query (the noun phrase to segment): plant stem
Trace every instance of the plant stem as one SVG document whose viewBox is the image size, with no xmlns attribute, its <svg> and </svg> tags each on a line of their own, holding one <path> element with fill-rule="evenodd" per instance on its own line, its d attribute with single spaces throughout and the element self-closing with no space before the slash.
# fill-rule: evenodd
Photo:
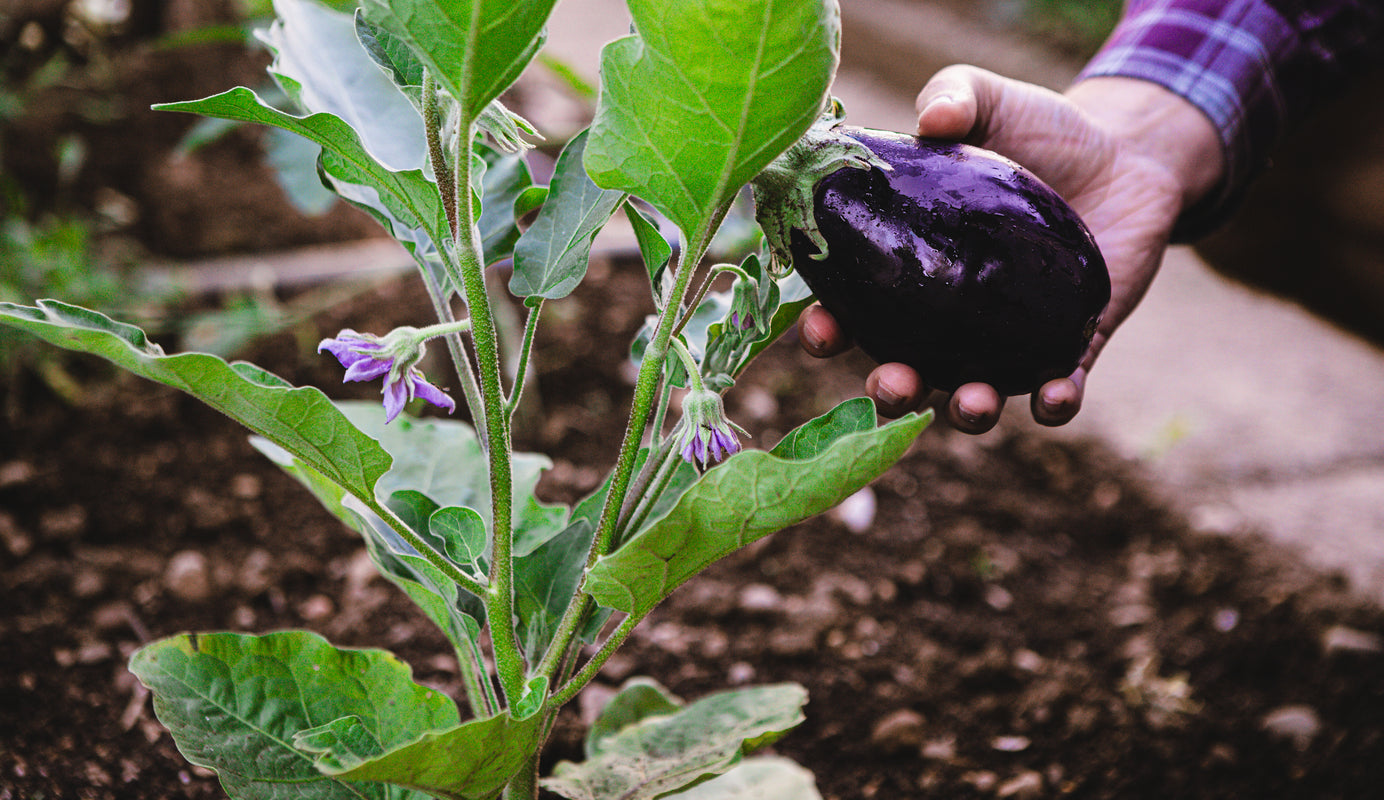
<svg viewBox="0 0 1384 800">
<path fill-rule="evenodd" d="M 512 419 L 521 399 L 529 365 L 538 322 L 543 303 L 542 298 L 532 299 L 533 304 L 527 306 L 529 310 L 526 320 L 525 329 L 516 371 L 509 398 L 506 403 L 506 416 Z"/>
<path fill-rule="evenodd" d="M 423 90 L 423 114 L 430 161 L 438 190 L 452 237 L 456 238 L 458 225 L 456 204 L 455 179 L 447 164 L 444 145 L 441 140 L 441 124 L 437 88 L 430 71 L 425 70 Z M 447 337 L 448 346 L 479 441 L 486 442 L 486 429 L 482 398 L 473 365 L 460 334 Z M 455 322 L 450 300 L 454 287 L 440 286 L 430 270 L 425 267 L 422 271 L 439 320 L 445 322 Z M 455 265 L 446 263 L 449 257 L 445 243 L 435 242 L 436 249 L 449 275 L 458 271 Z"/>
<path fill-rule="evenodd" d="M 538 761 L 541 748 L 535 748 L 524 765 L 510 780 L 504 789 L 503 800 L 535 800 L 538 796 Z"/>
<path fill-rule="evenodd" d="M 512 475 L 509 419 L 506 413 L 495 324 L 487 292 L 474 205 L 471 201 L 471 163 L 469 149 L 475 134 L 475 126 L 472 120 L 466 124 L 458 137 L 453 159 L 457 215 L 455 235 L 458 274 L 450 277 L 462 287 L 472 325 L 472 338 L 477 358 L 484 417 L 486 421 L 486 445 L 491 490 L 492 556 L 488 589 L 484 597 L 496 664 L 506 704 L 511 707 L 521 696 L 524 681 L 525 669 L 514 623 L 512 549 Z"/>
<path fill-rule="evenodd" d="M 487 672 L 475 641 L 468 639 L 467 646 L 457 648 L 458 662 L 469 707 L 473 716 L 479 719 L 494 716 L 496 712 L 496 703 Z"/>
<path fill-rule="evenodd" d="M 482 583 L 464 572 L 453 562 L 414 532 L 408 525 L 389 509 L 376 500 L 357 497 L 368 509 L 377 515 L 434 567 L 467 591 L 479 597 L 485 597 L 489 589 Z"/>
<path fill-rule="evenodd" d="M 473 424 L 479 439 L 484 441 L 486 437 L 485 418 L 480 412 L 482 404 L 479 386 L 470 357 L 466 350 L 464 341 L 459 332 L 446 336 L 446 343 L 456 371 Z M 438 319 L 443 322 L 454 322 L 455 318 L 449 299 L 451 292 L 438 284 L 433 273 L 427 269 L 422 269 L 426 287 L 433 303 Z"/>
<path fill-rule="evenodd" d="M 729 205 L 711 217 L 695 237 L 685 241 L 680 253 L 668 267 L 674 277 L 666 292 L 654 333 L 641 361 L 629 419 L 592 544 L 589 550 L 586 566 L 587 574 L 600 557 L 608 553 L 613 543 L 624 501 L 635 467 L 655 396 L 658 391 L 673 325 L 692 277 Z M 583 591 L 586 575 L 560 620 L 551 643 L 535 672 L 551 679 L 569 649 L 591 601 Z"/>
<path fill-rule="evenodd" d="M 573 699 L 599 672 L 606 662 L 627 639 L 637 625 L 643 620 L 647 613 L 630 613 L 606 640 L 596 654 L 591 657 L 573 677 L 558 688 L 547 700 L 547 707 L 555 710 Z"/>
</svg>

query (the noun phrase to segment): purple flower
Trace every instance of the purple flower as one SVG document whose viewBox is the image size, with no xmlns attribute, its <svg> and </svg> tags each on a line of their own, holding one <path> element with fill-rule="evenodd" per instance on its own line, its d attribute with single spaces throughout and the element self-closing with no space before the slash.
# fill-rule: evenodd
<svg viewBox="0 0 1384 800">
<path fill-rule="evenodd" d="M 672 435 L 682 458 L 702 470 L 740 451 L 742 447 L 736 434 L 737 426 L 725 417 L 722 401 L 717 393 L 703 389 L 690 391 L 683 402 L 683 415 Z"/>
<path fill-rule="evenodd" d="M 361 334 L 346 328 L 334 338 L 325 339 L 319 344 L 318 352 L 325 350 L 333 355 L 347 370 L 342 381 L 370 381 L 386 375 L 383 391 L 387 423 L 397 417 L 407 403 L 417 397 L 452 413 L 455 409 L 455 401 L 439 388 L 429 383 L 415 365 L 422 356 L 423 342 L 415 334 L 415 330 L 402 328 L 384 339 L 368 334 Z"/>
</svg>

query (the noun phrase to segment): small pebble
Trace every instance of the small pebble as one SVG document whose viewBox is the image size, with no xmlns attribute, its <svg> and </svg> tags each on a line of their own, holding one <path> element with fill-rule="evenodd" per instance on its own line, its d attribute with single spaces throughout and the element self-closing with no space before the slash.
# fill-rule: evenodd
<svg viewBox="0 0 1384 800">
<path fill-rule="evenodd" d="M 163 579 L 165 588 L 176 597 L 183 600 L 194 602 L 204 601 L 210 597 L 212 592 L 208 561 L 202 553 L 190 549 L 175 554 L 169 561 L 165 569 Z"/>
<path fill-rule="evenodd" d="M 1234 609 L 1228 608 L 1218 609 L 1213 618 L 1213 626 L 1216 631 L 1223 633 L 1227 633 L 1234 629 L 1239 624 L 1239 613 Z"/>
<path fill-rule="evenodd" d="M 951 761 L 955 759 L 957 752 L 955 739 L 951 737 L 929 741 L 923 744 L 920 751 L 923 758 L 942 761 Z"/>
<path fill-rule="evenodd" d="M 1384 642 L 1379 635 L 1374 633 L 1337 625 L 1327 630 L 1323 637 L 1323 648 L 1327 654 L 1342 652 L 1369 653 L 1376 653 L 1384 651 Z"/>
<path fill-rule="evenodd" d="M 985 587 L 984 596 L 985 602 L 996 611 L 1005 611 L 1012 607 L 1014 600 L 1013 595 L 1001 586 L 997 584 L 989 584 Z"/>
<path fill-rule="evenodd" d="M 840 522 L 851 532 L 859 534 L 869 530 L 875 519 L 877 508 L 876 496 L 871 488 L 865 487 L 849 496 L 829 512 L 829 516 Z"/>
<path fill-rule="evenodd" d="M 331 598 L 323 594 L 316 594 L 309 597 L 298 606 L 298 613 L 305 621 L 319 621 L 325 619 L 333 614 L 335 610 L 335 605 Z"/>
<path fill-rule="evenodd" d="M 1262 721 L 1262 725 L 1269 733 L 1291 741 L 1299 749 L 1306 749 L 1321 729 L 1321 722 L 1317 713 L 1312 707 L 1304 705 L 1286 705 L 1269 712 Z"/>
<path fill-rule="evenodd" d="M 1044 780 L 1040 773 L 1033 771 L 1024 771 L 1000 785 L 996 791 L 996 796 L 1002 798 L 1036 798 L 1041 796 L 1044 788 Z"/>
<path fill-rule="evenodd" d="M 728 682 L 734 685 L 741 685 L 746 684 L 755 679 L 756 673 L 754 666 L 746 662 L 741 661 L 734 663 L 728 668 L 727 675 Z"/>
<path fill-rule="evenodd" d="M 738 596 L 738 605 L 742 610 L 750 612 L 769 612 L 778 610 L 783 606 L 784 598 L 774 587 L 764 584 L 750 584 L 741 589 Z"/>
<path fill-rule="evenodd" d="M 992 748 L 998 751 L 1005 752 L 1020 752 L 1026 750 L 1031 744 L 1031 740 L 1027 737 L 1016 735 L 994 737 L 991 742 Z"/>
<path fill-rule="evenodd" d="M 871 732 L 871 743 L 885 753 L 895 753 L 916 749 L 922 744 L 925 727 L 925 720 L 922 715 L 910 709 L 899 709 L 878 720 Z"/>
</svg>

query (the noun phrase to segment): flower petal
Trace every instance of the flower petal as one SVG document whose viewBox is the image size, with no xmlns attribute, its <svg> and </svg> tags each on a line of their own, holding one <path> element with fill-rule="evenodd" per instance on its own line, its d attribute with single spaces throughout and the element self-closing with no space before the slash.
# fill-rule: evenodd
<svg viewBox="0 0 1384 800">
<path fill-rule="evenodd" d="M 386 423 L 393 421 L 399 414 L 410 399 L 408 387 L 404 380 L 386 382 L 383 392 L 384 396 L 384 408 L 386 412 Z"/>
<path fill-rule="evenodd" d="M 450 414 L 455 411 L 456 405 L 454 399 L 437 387 L 428 382 L 418 370 L 411 370 L 407 378 L 411 383 L 414 396 L 421 398 L 429 403 L 444 409 Z"/>
<path fill-rule="evenodd" d="M 380 359 L 367 356 L 355 361 L 349 365 L 343 378 L 343 382 L 360 381 L 370 381 L 388 373 L 392 366 L 392 359 Z"/>
</svg>

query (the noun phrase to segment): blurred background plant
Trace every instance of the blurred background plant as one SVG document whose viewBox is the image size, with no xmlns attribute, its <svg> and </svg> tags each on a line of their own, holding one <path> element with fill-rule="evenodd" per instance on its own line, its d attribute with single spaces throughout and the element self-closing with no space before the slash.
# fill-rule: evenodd
<svg viewBox="0 0 1384 800">
<path fill-rule="evenodd" d="M 188 121 L 147 111 L 151 97 L 138 91 L 140 84 L 163 85 L 138 64 L 162 60 L 177 65 L 183 55 L 214 51 L 248 63 L 263 77 L 260 50 L 251 33 L 272 15 L 272 0 L 200 0 L 9 0 L 0 7 L 0 250 L 0 301 L 26 303 L 48 296 L 95 309 L 146 328 L 158 336 L 178 336 L 182 345 L 229 355 L 255 338 L 300 318 L 340 294 L 285 306 L 270 288 L 247 281 L 246 287 L 217 297 L 189 298 L 180 287 L 150 277 L 141 267 L 166 255 L 195 257 L 224 247 L 191 244 L 160 247 L 161 234 L 149 230 L 151 173 L 185 170 L 198 149 L 219 143 L 232 132 L 225 128 L 188 128 Z M 81 378 L 61 351 L 35 346 L 18 333 L 0 330 L 0 370 L 9 414 L 17 407 L 21 371 L 37 377 L 57 398 L 74 405 L 110 373 L 83 361 Z M 263 161 L 301 217 L 310 220 L 332 210 L 314 176 L 277 167 L 305 163 L 292 155 L 303 143 L 291 136 L 262 136 Z M 164 152 L 122 150 L 116 144 L 120 138 L 156 140 Z M 244 151 L 244 139 L 263 135 L 247 131 L 222 148 Z M 219 85 L 229 77 L 204 74 L 200 84 Z M 197 93 L 198 89 L 154 88 L 157 93 Z M 162 128 L 156 136 L 141 136 L 149 124 Z"/>
</svg>

